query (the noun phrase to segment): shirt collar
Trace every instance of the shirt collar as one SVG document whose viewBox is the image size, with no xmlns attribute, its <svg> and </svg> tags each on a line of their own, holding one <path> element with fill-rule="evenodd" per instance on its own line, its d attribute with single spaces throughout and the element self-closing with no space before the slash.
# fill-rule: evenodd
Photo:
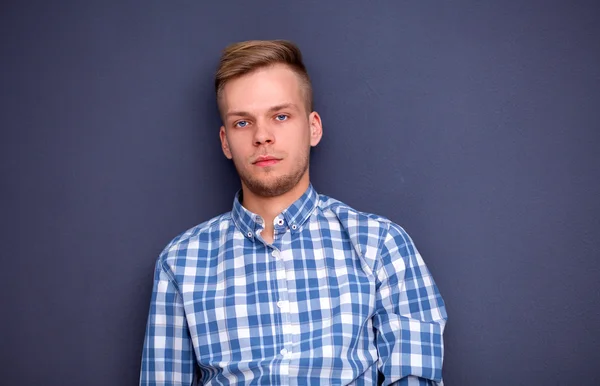
<svg viewBox="0 0 600 386">
<path fill-rule="evenodd" d="M 304 194 L 276 217 L 282 220 L 287 224 L 283 224 L 293 233 L 298 232 L 314 210 L 318 203 L 318 194 L 312 186 L 310 183 L 308 189 L 303 193 Z M 253 240 L 257 228 L 262 226 L 262 218 L 258 215 L 248 210 L 241 204 L 240 199 L 242 192 L 241 190 L 235 195 L 232 212 L 232 217 L 235 224 L 246 237 Z"/>
</svg>

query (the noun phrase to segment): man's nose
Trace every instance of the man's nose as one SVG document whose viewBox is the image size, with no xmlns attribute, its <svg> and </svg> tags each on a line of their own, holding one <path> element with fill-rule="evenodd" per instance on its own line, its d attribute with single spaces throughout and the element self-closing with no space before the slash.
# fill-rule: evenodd
<svg viewBox="0 0 600 386">
<path fill-rule="evenodd" d="M 254 145 L 270 144 L 274 143 L 274 136 L 271 129 L 267 126 L 269 125 L 261 121 L 261 123 L 257 123 L 255 132 L 254 141 Z"/>
</svg>

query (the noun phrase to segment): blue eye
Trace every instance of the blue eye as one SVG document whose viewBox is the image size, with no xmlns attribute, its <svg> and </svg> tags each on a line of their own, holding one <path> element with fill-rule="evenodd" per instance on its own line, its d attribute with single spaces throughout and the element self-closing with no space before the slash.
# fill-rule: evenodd
<svg viewBox="0 0 600 386">
<path fill-rule="evenodd" d="M 234 126 L 242 128 L 247 126 L 248 124 L 248 122 L 246 121 L 241 121 L 237 122 Z"/>
<path fill-rule="evenodd" d="M 288 119 L 288 116 L 284 114 L 280 114 L 276 116 L 276 119 L 279 121 L 284 121 Z"/>
</svg>

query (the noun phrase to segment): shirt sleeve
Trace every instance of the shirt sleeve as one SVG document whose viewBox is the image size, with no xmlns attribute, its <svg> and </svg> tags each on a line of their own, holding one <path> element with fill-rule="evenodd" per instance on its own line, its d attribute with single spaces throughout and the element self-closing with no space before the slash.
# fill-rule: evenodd
<svg viewBox="0 0 600 386">
<path fill-rule="evenodd" d="M 190 386 L 195 376 L 195 358 L 187 324 L 181 297 L 171 278 L 163 268 L 161 258 L 156 265 L 153 289 L 144 343 L 140 376 L 140 386 Z"/>
<path fill-rule="evenodd" d="M 373 322 L 376 330 L 376 342 L 379 355 L 378 368 L 385 378 L 382 385 L 409 386 L 419 386 L 423 385 L 442 386 L 443 340 L 443 333 L 447 316 L 444 302 L 432 277 L 424 262 L 409 236 L 401 227 L 392 223 L 382 245 L 380 257 L 376 271 L 377 284 L 376 311 Z"/>
</svg>

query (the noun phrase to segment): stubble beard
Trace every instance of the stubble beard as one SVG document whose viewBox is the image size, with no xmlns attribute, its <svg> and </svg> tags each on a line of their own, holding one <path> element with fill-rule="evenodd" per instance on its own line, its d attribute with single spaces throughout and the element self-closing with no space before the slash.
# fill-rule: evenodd
<svg viewBox="0 0 600 386">
<path fill-rule="evenodd" d="M 266 178 L 261 179 L 253 176 L 235 162 L 234 163 L 239 176 L 243 184 L 254 194 L 261 197 L 276 197 L 285 194 L 294 188 L 299 182 L 307 171 L 309 166 L 309 150 L 305 153 L 296 166 L 290 173 L 273 178 L 269 178 L 270 170 L 266 168 Z"/>
</svg>

